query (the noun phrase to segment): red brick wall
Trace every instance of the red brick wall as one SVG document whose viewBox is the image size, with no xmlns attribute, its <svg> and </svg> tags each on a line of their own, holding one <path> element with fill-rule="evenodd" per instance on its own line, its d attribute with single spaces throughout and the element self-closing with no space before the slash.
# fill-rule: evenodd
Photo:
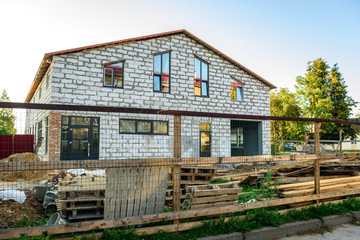
<svg viewBox="0 0 360 240">
<path fill-rule="evenodd" d="M 61 142 L 61 113 L 50 113 L 49 118 L 49 122 L 48 143 L 48 153 L 49 161 L 55 161 L 60 160 Z"/>
</svg>

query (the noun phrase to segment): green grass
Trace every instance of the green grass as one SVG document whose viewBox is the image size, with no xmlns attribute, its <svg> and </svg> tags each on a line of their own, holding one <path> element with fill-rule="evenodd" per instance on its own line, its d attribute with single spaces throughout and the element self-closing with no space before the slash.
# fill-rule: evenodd
<svg viewBox="0 0 360 240">
<path fill-rule="evenodd" d="M 217 179 L 213 181 L 210 182 L 210 184 L 218 184 L 227 183 L 231 181 L 227 179 L 218 178 L 220 179 Z"/>
<path fill-rule="evenodd" d="M 343 153 L 360 153 L 360 150 L 342 150 Z M 336 151 L 330 150 L 326 150 L 326 152 L 334 152 Z M 339 153 L 341 151 L 338 150 L 337 152 Z"/>
<path fill-rule="evenodd" d="M 293 151 L 280 151 L 275 153 L 277 154 L 275 155 L 289 155 L 297 152 Z"/>
</svg>

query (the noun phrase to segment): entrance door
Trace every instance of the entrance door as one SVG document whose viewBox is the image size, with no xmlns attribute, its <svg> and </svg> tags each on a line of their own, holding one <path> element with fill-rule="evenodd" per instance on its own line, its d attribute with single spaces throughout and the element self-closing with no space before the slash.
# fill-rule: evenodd
<svg viewBox="0 0 360 240">
<path fill-rule="evenodd" d="M 201 123 L 200 126 L 200 157 L 210 157 L 211 155 L 211 125 L 206 123 Z"/>
<path fill-rule="evenodd" d="M 76 160 L 95 159 L 99 159 L 99 118 L 93 117 L 62 116 L 62 121 L 61 149 L 61 160 Z"/>
</svg>

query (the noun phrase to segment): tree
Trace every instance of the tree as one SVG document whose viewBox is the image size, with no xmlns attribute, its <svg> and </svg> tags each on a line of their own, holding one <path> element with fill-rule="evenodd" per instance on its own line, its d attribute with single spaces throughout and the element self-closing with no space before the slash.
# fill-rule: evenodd
<svg viewBox="0 0 360 240">
<path fill-rule="evenodd" d="M 7 108 L 0 108 L 0 135 L 15 135 L 16 131 L 15 127 L 14 129 L 15 121 L 15 117 L 13 114 L 13 109 Z M 0 102 L 10 102 L 10 100 L 5 90 L 4 89 L 0 98 Z"/>
<path fill-rule="evenodd" d="M 299 76 L 297 77 L 296 82 L 297 95 L 305 117 L 320 118 L 332 119 L 349 120 L 352 109 L 356 103 L 351 97 L 347 95 L 347 87 L 336 63 L 331 69 L 326 61 L 321 58 L 308 62 L 308 67 L 306 71 L 305 77 Z M 328 123 L 322 123 L 320 128 L 321 138 L 324 139 L 339 139 L 339 132 L 342 132 L 344 138 L 356 138 L 356 131 L 353 126 Z"/>
<path fill-rule="evenodd" d="M 299 105 L 295 94 L 290 92 L 287 88 L 280 88 L 280 90 L 271 92 L 270 97 L 270 106 L 271 116 L 292 117 L 301 117 L 302 111 Z M 271 121 L 271 135 L 272 139 L 275 139 L 275 132 L 277 135 L 277 139 L 286 140 L 304 140 L 304 122 L 282 121 Z"/>
</svg>

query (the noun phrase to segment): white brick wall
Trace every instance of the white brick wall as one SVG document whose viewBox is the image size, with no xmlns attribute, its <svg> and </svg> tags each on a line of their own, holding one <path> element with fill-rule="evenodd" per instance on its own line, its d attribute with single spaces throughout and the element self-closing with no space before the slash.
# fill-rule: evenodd
<svg viewBox="0 0 360 240">
<path fill-rule="evenodd" d="M 45 152 L 45 148 L 46 126 L 46 118 L 49 114 L 50 111 L 40 110 L 35 110 L 27 109 L 26 112 L 25 133 L 28 134 L 30 133 L 30 128 L 35 129 L 34 136 L 35 134 L 34 143 L 36 146 L 38 142 L 38 123 L 42 120 L 42 137 L 44 138 L 39 148 L 38 153 L 39 158 L 43 160 L 47 160 L 47 155 Z M 52 80 L 51 73 L 52 65 L 51 65 L 44 76 L 40 84 L 32 98 L 30 102 L 33 103 L 51 103 L 51 93 L 54 93 L 54 90 L 52 90 Z M 50 76 L 48 84 L 47 80 L 48 75 Z M 41 97 L 40 94 L 40 88 L 41 90 Z"/>
<path fill-rule="evenodd" d="M 261 82 L 191 39 L 182 34 L 177 35 L 86 50 L 79 52 L 53 57 L 52 72 L 52 88 L 50 102 L 56 104 L 68 104 L 109 106 L 194 111 L 257 115 L 270 115 L 270 88 Z M 132 156 L 137 154 L 142 155 L 143 146 L 149 147 L 148 156 L 166 157 L 172 155 L 172 144 L 166 146 L 167 152 L 150 148 L 155 146 L 147 145 L 147 140 L 157 142 L 157 136 L 147 137 L 136 135 L 118 136 L 118 118 L 113 115 L 106 116 L 101 114 L 101 138 L 110 138 L 108 142 L 102 142 L 100 158 L 115 158 L 126 155 L 131 149 L 122 146 L 123 142 L 128 142 L 130 137 L 134 142 L 132 148 Z M 153 92 L 153 53 L 171 50 L 171 93 L 163 93 Z M 230 119 L 212 119 L 213 133 L 213 140 L 212 153 L 221 156 L 230 156 Z M 189 123 L 188 117 L 184 117 L 182 131 L 183 156 L 199 156 L 199 123 L 201 119 L 195 119 Z M 209 62 L 209 97 L 194 96 L 194 54 Z M 124 89 L 103 87 L 103 64 L 108 62 L 124 60 Z M 230 99 L 230 75 L 245 83 L 243 87 L 244 101 L 234 101 Z M 268 121 L 263 121 L 263 154 L 270 154 L 270 125 Z M 106 126 L 107 117 L 117 123 L 112 126 Z M 150 116 L 140 115 L 149 119 L 161 116 Z M 172 131 L 168 139 L 172 139 Z M 110 140 L 115 138 L 117 142 Z M 187 129 L 192 129 L 190 133 Z M 114 148 L 119 150 L 114 152 Z"/>
</svg>

